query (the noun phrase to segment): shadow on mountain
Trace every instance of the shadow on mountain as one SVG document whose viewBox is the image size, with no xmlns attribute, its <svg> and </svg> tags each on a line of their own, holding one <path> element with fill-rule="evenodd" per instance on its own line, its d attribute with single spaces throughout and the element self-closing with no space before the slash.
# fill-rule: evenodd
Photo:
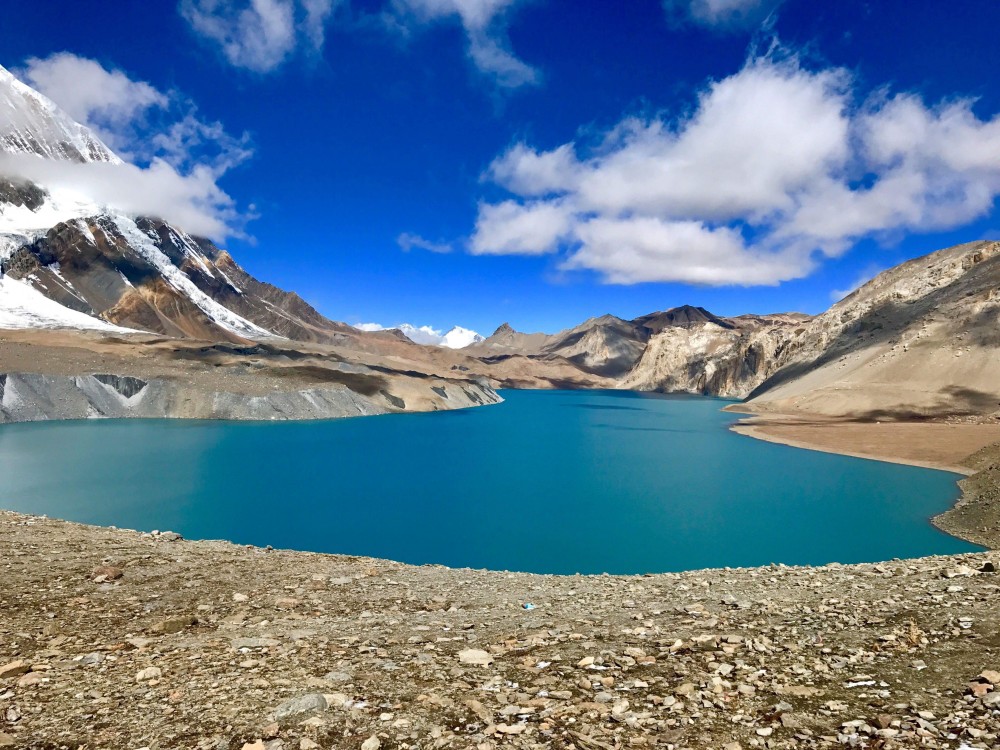
<svg viewBox="0 0 1000 750">
<path fill-rule="evenodd" d="M 993 267 L 974 276 L 974 283 L 970 283 L 970 275 L 964 274 L 951 283 L 937 288 L 921 297 L 911 300 L 889 301 L 869 311 L 841 331 L 818 357 L 807 361 L 794 363 L 779 369 L 748 395 L 747 400 L 760 396 L 770 390 L 848 355 L 872 346 L 899 343 L 902 332 L 922 320 L 931 319 L 947 302 L 970 296 L 991 294 L 1000 275 L 1000 255 L 986 260 L 984 265 Z M 1000 343 L 995 311 L 983 310 L 970 320 L 953 320 L 948 334 L 955 340 L 962 334 L 971 334 L 974 340 L 968 343 L 978 346 L 993 347 Z"/>
</svg>

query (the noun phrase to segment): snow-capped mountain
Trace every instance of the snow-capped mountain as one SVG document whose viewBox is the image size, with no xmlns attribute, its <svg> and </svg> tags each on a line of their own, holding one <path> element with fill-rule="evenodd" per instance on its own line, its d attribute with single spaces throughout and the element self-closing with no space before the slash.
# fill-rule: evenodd
<svg viewBox="0 0 1000 750">
<path fill-rule="evenodd" d="M 475 331 L 458 326 L 455 326 L 442 337 L 441 345 L 448 348 L 459 349 L 483 341 L 484 337 Z"/>
<path fill-rule="evenodd" d="M 63 112 L 49 99 L 17 79 L 7 70 L 0 65 L 0 151 L 10 154 L 31 154 L 50 159 L 80 162 L 102 162 L 117 165 L 124 163 L 91 130 L 73 120 Z"/>
<path fill-rule="evenodd" d="M 429 326 L 416 326 L 406 323 L 390 327 L 386 327 L 376 323 L 362 323 L 353 326 L 359 330 L 371 332 L 375 331 L 396 330 L 403 334 L 409 340 L 422 345 L 439 346 L 454 349 L 460 349 L 475 343 L 483 341 L 484 337 L 472 330 L 456 326 L 445 332 Z"/>
<path fill-rule="evenodd" d="M 159 219 L 135 215 L 98 203 L 82 189 L 24 179 L 24 167 L 58 167 L 67 163 L 98 165 L 101 170 L 131 169 L 90 130 L 63 113 L 59 107 L 0 67 L 0 255 L 11 283 L 0 286 L 0 327 L 58 327 L 134 329 L 173 336 L 236 341 L 276 337 L 331 343 L 340 340 L 348 327 L 328 320 L 297 296 L 252 278 L 225 252 L 208 240 L 191 235 Z M 38 294 L 23 294 L 25 285 Z"/>
</svg>

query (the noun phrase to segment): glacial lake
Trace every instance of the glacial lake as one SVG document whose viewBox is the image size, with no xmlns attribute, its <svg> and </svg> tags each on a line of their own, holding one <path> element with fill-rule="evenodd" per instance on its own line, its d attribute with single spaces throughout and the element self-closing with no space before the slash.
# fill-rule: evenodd
<svg viewBox="0 0 1000 750">
<path fill-rule="evenodd" d="M 791 448 L 736 435 L 727 429 L 737 416 L 721 412 L 724 400 L 609 391 L 505 391 L 502 405 L 456 411 L 310 422 L 250 423 L 155 420 L 32 423 L 0 426 L 0 507 L 90 523 L 145 530 L 173 530 L 189 538 L 228 539 L 245 544 L 387 558 L 412 563 L 552 573 L 648 573 L 725 566 L 846 563 L 969 551 L 979 548 L 939 532 L 927 519 L 949 507 L 959 495 L 955 474 Z"/>
</svg>

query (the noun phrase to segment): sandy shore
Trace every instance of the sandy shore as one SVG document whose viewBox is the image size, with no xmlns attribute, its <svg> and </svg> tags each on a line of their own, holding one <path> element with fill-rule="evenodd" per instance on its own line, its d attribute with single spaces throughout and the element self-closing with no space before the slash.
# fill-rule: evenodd
<svg viewBox="0 0 1000 750">
<path fill-rule="evenodd" d="M 969 476 L 977 470 L 965 464 L 965 460 L 971 455 L 994 443 L 1000 442 L 1000 424 L 969 424 L 897 422 L 851 422 L 819 417 L 766 414 L 742 419 L 732 427 L 735 432 L 764 440 L 806 449 L 950 471 Z"/>
</svg>

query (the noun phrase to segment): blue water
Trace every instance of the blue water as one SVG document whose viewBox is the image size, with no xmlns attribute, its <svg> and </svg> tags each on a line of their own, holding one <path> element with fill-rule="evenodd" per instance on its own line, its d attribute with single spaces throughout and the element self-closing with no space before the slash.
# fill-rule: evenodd
<svg viewBox="0 0 1000 750">
<path fill-rule="evenodd" d="M 503 405 L 457 411 L 316 422 L 246 423 L 159 420 L 20 424 L 0 427 L 0 507 L 85 522 L 146 530 L 171 528 L 189 538 L 222 538 L 259 545 L 390 558 L 399 561 L 552 573 L 640 573 L 722 566 L 871 561 L 977 549 L 934 528 L 927 518 L 947 508 L 958 496 L 954 474 L 796 449 L 739 436 L 726 429 L 735 419 L 719 400 L 616 392 L 506 391 Z"/>
</svg>

